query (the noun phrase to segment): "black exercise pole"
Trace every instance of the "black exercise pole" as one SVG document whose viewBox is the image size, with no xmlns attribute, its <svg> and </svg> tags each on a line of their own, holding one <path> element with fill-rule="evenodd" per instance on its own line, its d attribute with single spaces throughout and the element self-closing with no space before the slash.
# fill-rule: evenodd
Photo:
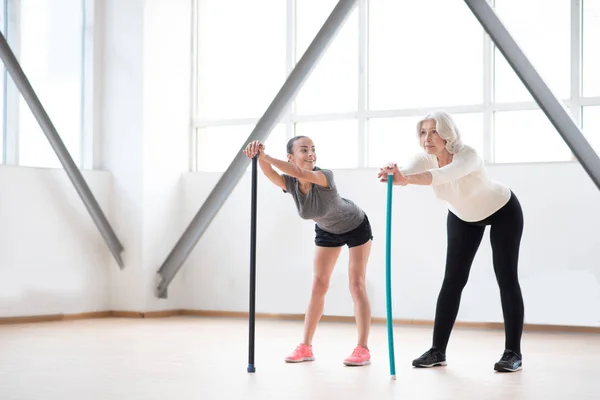
<svg viewBox="0 0 600 400">
<path fill-rule="evenodd" d="M 248 365 L 247 371 L 250 373 L 255 373 L 254 357 L 255 351 L 255 318 L 256 272 L 256 228 L 257 206 L 257 156 L 252 158 L 251 185 L 251 227 L 250 250 L 250 279 L 249 302 L 249 342 Z"/>
</svg>

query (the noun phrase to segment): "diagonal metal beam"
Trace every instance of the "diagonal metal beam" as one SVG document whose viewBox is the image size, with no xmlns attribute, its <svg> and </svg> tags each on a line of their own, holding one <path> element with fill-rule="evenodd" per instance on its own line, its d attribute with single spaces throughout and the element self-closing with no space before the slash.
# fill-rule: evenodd
<svg viewBox="0 0 600 400">
<path fill-rule="evenodd" d="M 250 161 L 241 151 L 248 142 L 256 140 L 265 141 L 282 116 L 286 108 L 296 95 L 322 56 L 341 28 L 355 6 L 358 0 L 340 0 L 335 7 L 267 109 L 237 154 L 183 234 L 158 271 L 158 282 L 155 295 L 160 298 L 167 298 L 167 288 L 197 243 L 243 175 Z"/>
<path fill-rule="evenodd" d="M 467 5 L 498 48 L 537 103 L 579 161 L 596 186 L 600 189 L 600 159 L 573 120 L 546 84 L 498 17 L 490 4 L 485 0 L 464 0 Z"/>
<path fill-rule="evenodd" d="M 80 197 L 121 269 L 124 267 L 121 255 L 123 248 L 78 168 L 69 153 L 47 113 L 41 103 L 8 43 L 4 35 L 0 31 L 0 56 L 6 68 L 44 133 Z"/>
</svg>

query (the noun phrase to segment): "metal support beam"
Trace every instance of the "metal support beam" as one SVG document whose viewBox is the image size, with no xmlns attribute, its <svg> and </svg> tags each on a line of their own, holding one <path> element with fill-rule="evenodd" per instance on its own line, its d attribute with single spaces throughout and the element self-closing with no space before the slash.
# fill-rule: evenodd
<svg viewBox="0 0 600 400">
<path fill-rule="evenodd" d="M 124 267 L 120 254 L 124 249 L 116 236 L 100 207 L 72 158 L 27 78 L 18 61 L 11 49 L 4 35 L 0 32 L 0 56 L 7 70 L 37 121 L 83 202 L 121 269 Z"/>
<path fill-rule="evenodd" d="M 335 7 L 269 106 L 266 111 L 240 149 L 233 161 L 222 176 L 158 271 L 158 283 L 155 295 L 160 298 L 167 298 L 167 288 L 211 222 L 243 175 L 250 161 L 242 152 L 247 143 L 254 140 L 265 141 L 282 116 L 283 112 L 296 95 L 356 5 L 357 0 L 340 0 Z"/>
<path fill-rule="evenodd" d="M 600 159 L 584 136 L 581 131 L 543 80 L 498 17 L 492 7 L 486 0 L 464 0 L 470 9 L 523 83 L 539 106 L 570 148 L 596 186 L 600 189 Z"/>
</svg>

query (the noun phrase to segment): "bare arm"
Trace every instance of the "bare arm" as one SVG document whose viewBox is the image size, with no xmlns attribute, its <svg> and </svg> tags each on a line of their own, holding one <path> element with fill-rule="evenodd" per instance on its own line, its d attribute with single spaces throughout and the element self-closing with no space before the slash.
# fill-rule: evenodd
<svg viewBox="0 0 600 400">
<path fill-rule="evenodd" d="M 323 187 L 328 187 L 328 183 L 327 179 L 323 173 L 319 171 L 311 171 L 300 168 L 293 164 L 289 162 L 276 159 L 268 155 L 264 154 L 263 159 L 270 164 L 274 166 L 286 174 L 297 178 L 297 179 L 311 182 Z"/>
<path fill-rule="evenodd" d="M 295 177 L 298 179 L 308 181 L 324 187 L 328 187 L 328 181 L 324 174 L 318 171 L 309 171 L 300 168 L 291 163 L 274 158 L 266 154 L 264 145 L 257 140 L 248 144 L 244 152 L 250 159 L 258 154 L 258 164 L 263 172 L 269 179 L 273 183 L 284 190 L 287 190 L 286 184 L 284 176 L 273 169 L 274 166 L 287 175 Z"/>
<path fill-rule="evenodd" d="M 247 145 L 243 152 L 248 158 L 252 158 L 258 155 L 257 160 L 259 166 L 266 177 L 277 186 L 283 189 L 283 190 L 287 190 L 286 185 L 285 178 L 280 174 L 272 168 L 272 167 L 268 162 L 264 160 L 264 145 L 257 141 L 253 141 Z"/>
<path fill-rule="evenodd" d="M 285 179 L 283 176 L 273 169 L 273 167 L 266 161 L 259 158 L 258 163 L 262 171 L 267 178 L 277 186 L 284 190 L 287 190 Z"/>
</svg>

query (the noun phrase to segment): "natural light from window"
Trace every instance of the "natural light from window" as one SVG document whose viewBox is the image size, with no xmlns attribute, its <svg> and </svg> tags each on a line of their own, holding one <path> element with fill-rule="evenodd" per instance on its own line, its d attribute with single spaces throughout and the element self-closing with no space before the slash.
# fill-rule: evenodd
<svg viewBox="0 0 600 400">
<path fill-rule="evenodd" d="M 328 169 L 339 168 L 356 168 L 358 156 L 358 124 L 356 120 L 343 120 L 339 121 L 311 122 L 295 124 L 295 134 L 308 136 L 312 139 L 315 145 L 317 157 L 317 166 Z"/>
<path fill-rule="evenodd" d="M 567 99 L 570 95 L 570 16 L 571 2 L 567 0 L 554 1 L 540 0 L 495 0 L 495 8 L 498 15 L 520 47 L 549 87 L 559 99 Z M 495 50 L 495 102 L 534 101 L 532 97 L 498 49 Z"/>
<path fill-rule="evenodd" d="M 521 110 L 517 111 L 495 112 L 495 130 L 494 134 L 495 142 L 495 163 L 546 162 L 567 161 L 572 160 L 572 154 L 568 146 L 543 112 L 539 110 Z"/>
<path fill-rule="evenodd" d="M 317 146 L 320 164 L 332 168 L 376 168 L 392 160 L 401 162 L 421 150 L 414 135 L 416 121 L 427 111 L 440 108 L 449 111 L 455 119 L 465 144 L 472 146 L 487 163 L 509 163 L 565 162 L 573 160 L 572 152 L 465 3 L 442 0 L 399 1 L 395 0 L 358 0 L 355 7 L 279 121 L 277 132 L 270 139 L 284 150 L 285 144 L 293 135 L 302 134 L 313 138 Z M 199 169 L 217 170 L 228 165 L 241 140 L 247 136 L 285 81 L 286 76 L 300 59 L 339 0 L 260 0 L 239 7 L 240 13 L 230 14 L 232 0 L 193 0 L 200 5 L 198 61 L 199 66 L 198 109 L 194 119 L 198 134 L 197 143 L 209 143 L 225 155 L 222 164 L 214 154 L 204 154 L 196 163 Z M 538 72 L 578 124 L 585 126 L 585 134 L 595 146 L 600 146 L 596 125 L 600 96 L 600 27 L 600 0 L 557 1 L 533 0 L 493 0 L 495 11 Z M 581 32 L 572 31 L 571 21 L 581 11 Z M 575 78 L 581 78 L 580 87 L 571 88 Z M 243 64 L 253 54 L 256 63 Z"/>
<path fill-rule="evenodd" d="M 75 163 L 80 164 L 82 131 L 82 48 L 83 12 L 81 0 L 21 0 L 20 63 L 31 84 L 68 150 Z M 19 164 L 24 166 L 47 167 L 61 167 L 59 160 L 24 99 L 19 94 Z"/>
<path fill-rule="evenodd" d="M 207 1 L 198 1 L 198 46 L 197 50 L 198 86 L 198 102 L 197 119 L 210 120 L 260 117 L 265 111 L 286 79 L 286 5 L 284 0 L 257 0 L 247 1 L 229 0 Z"/>
<path fill-rule="evenodd" d="M 369 109 L 393 109 L 464 105 L 481 103 L 483 94 L 483 30 L 467 6 L 462 2 L 438 0 L 402 1 L 394 0 L 379 0 L 370 2 L 369 17 Z"/>
<path fill-rule="evenodd" d="M 355 8 L 299 92 L 296 98 L 296 113 L 301 114 L 314 114 L 352 112 L 357 111 L 358 105 L 358 12 Z M 296 62 L 300 59 L 337 3 L 337 0 L 298 0 L 296 8 L 297 18 L 297 33 Z"/>
<path fill-rule="evenodd" d="M 205 128 L 198 131 L 197 152 L 196 158 L 198 164 L 196 169 L 209 172 L 221 172 L 226 170 L 237 155 L 247 144 L 247 140 L 255 126 L 253 125 L 234 125 L 232 126 L 218 126 Z M 286 160 L 286 151 L 285 147 L 287 142 L 286 136 L 285 125 L 279 123 L 270 134 L 265 142 L 266 152 L 270 155 L 277 158 Z"/>
</svg>

